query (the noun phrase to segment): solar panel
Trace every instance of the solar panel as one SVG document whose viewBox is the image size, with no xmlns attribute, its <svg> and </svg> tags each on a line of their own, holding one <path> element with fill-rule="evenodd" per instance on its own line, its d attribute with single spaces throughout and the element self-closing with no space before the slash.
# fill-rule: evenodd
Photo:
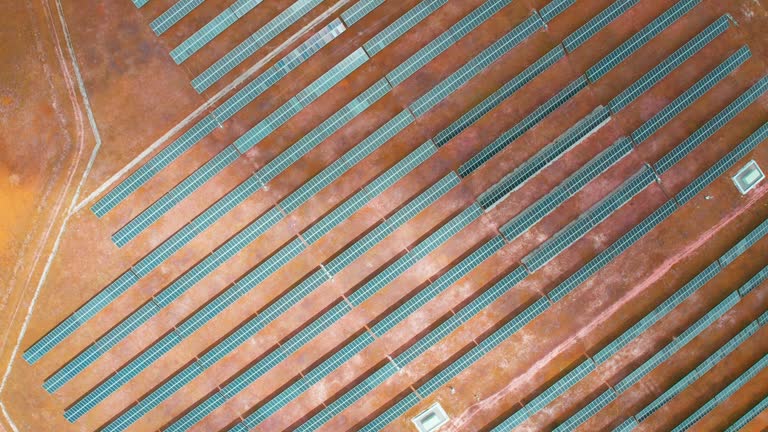
<svg viewBox="0 0 768 432">
<path fill-rule="evenodd" d="M 491 428 L 491 432 L 508 432 L 523 422 L 527 419 L 528 415 L 527 411 L 523 409 L 520 409 L 513 414 L 505 418 L 504 421 L 492 429 Z"/>
<path fill-rule="evenodd" d="M 528 207 L 499 229 L 507 239 L 512 241 L 572 196 L 593 179 L 600 175 L 622 158 L 632 149 L 632 143 L 627 138 L 622 138 L 596 156 L 547 194 Z"/>
<path fill-rule="evenodd" d="M 625 391 L 666 360 L 689 342 L 702 331 L 720 317 L 734 305 L 738 302 L 739 298 L 738 294 L 734 292 L 711 310 L 707 314 L 685 330 L 676 338 L 646 361 L 640 366 L 636 368 L 614 386 L 615 390 L 620 393 Z"/>
<path fill-rule="evenodd" d="M 390 91 L 392 87 L 383 79 L 375 83 L 370 87 L 312 130 L 257 171 L 256 175 L 266 184 L 271 181 L 291 165 L 305 155 L 363 111 Z"/>
<path fill-rule="evenodd" d="M 639 321 L 632 326 L 592 357 L 596 363 L 601 364 L 640 335 L 657 322 L 708 282 L 721 270 L 716 260 L 692 279 Z"/>
<path fill-rule="evenodd" d="M 740 430 L 745 427 L 745 426 L 762 412 L 768 409 L 768 397 L 767 397 L 761 401 L 744 414 L 731 425 L 727 428 L 725 432 L 736 432 Z"/>
<path fill-rule="evenodd" d="M 345 27 L 339 20 L 335 20 L 320 30 L 283 58 L 249 83 L 196 124 L 186 132 L 163 149 L 94 204 L 91 209 L 99 217 L 104 215 L 170 163 L 206 136 L 224 121 L 230 118 L 241 109 L 299 65 L 344 31 Z"/>
<path fill-rule="evenodd" d="M 738 290 L 740 296 L 744 297 L 755 288 L 761 284 L 768 279 L 768 265 L 762 269 L 743 285 Z"/>
<path fill-rule="evenodd" d="M 757 331 L 759 327 L 756 322 L 752 322 L 709 357 L 663 393 L 635 415 L 638 421 L 643 421 L 701 377 L 735 349 L 745 340 Z"/>
<path fill-rule="evenodd" d="M 731 20 L 726 16 L 722 16 L 665 59 L 622 92 L 610 101 L 609 105 L 612 112 L 616 113 L 628 105 L 649 89 L 666 77 L 674 70 L 697 53 L 718 36 L 722 34 L 728 29 Z"/>
<path fill-rule="evenodd" d="M 525 409 L 528 411 L 529 415 L 533 415 L 550 403 L 595 369 L 595 365 L 593 361 L 588 359 L 577 366 L 553 384 L 532 400 L 525 405 Z"/>
<path fill-rule="evenodd" d="M 425 239 L 411 249 L 404 255 L 376 275 L 366 283 L 347 296 L 350 303 L 357 306 L 374 295 L 378 291 L 403 273 L 424 257 L 480 216 L 482 212 L 477 206 L 472 205 L 439 228 Z"/>
<path fill-rule="evenodd" d="M 558 301 L 579 285 L 598 271 L 623 252 L 656 226 L 667 218 L 676 208 L 674 201 L 670 200 L 665 203 L 640 223 L 595 257 L 560 284 L 549 293 L 550 298 L 554 301 Z"/>
<path fill-rule="evenodd" d="M 378 431 L 406 412 L 409 409 L 418 403 L 419 399 L 414 393 L 409 393 L 402 399 L 393 406 L 378 416 L 372 421 L 361 428 L 361 432 L 367 432 Z"/>
<path fill-rule="evenodd" d="M 225 30 L 240 18 L 231 8 L 227 8 L 177 46 L 169 53 L 176 64 L 180 64 L 186 60 L 192 55 Z"/>
<path fill-rule="evenodd" d="M 161 291 L 157 293 L 151 302 L 131 314 L 123 323 L 130 323 L 130 328 L 124 328 L 122 323 L 97 340 L 104 346 L 105 351 L 116 344 L 136 328 L 147 321 L 159 311 L 158 306 L 151 306 L 152 302 L 162 308 L 166 306 L 185 292 L 228 259 L 264 232 L 281 218 L 282 214 L 277 210 L 273 208 L 248 226 L 208 256 Z M 99 356 L 85 355 L 78 355 L 64 366 L 56 377 L 52 377 L 52 385 L 58 388 L 75 375 L 72 371 L 83 365 L 92 363 Z"/>
<path fill-rule="evenodd" d="M 768 89 L 768 75 L 759 81 L 687 138 L 658 161 L 655 166 L 659 173 L 665 172 L 716 132 L 753 102 Z"/>
<path fill-rule="evenodd" d="M 735 260 L 739 256 L 753 245 L 767 234 L 768 234 L 768 219 L 766 219 L 735 245 L 730 249 L 719 259 L 721 266 L 726 266 Z"/>
<path fill-rule="evenodd" d="M 504 85 L 454 122 L 436 135 L 433 140 L 437 146 L 442 146 L 469 126 L 473 124 L 483 116 L 499 105 L 503 101 L 511 95 L 565 55 L 562 47 L 558 45 Z"/>
<path fill-rule="evenodd" d="M 355 70 L 369 59 L 362 49 L 358 49 L 321 76 L 291 99 L 265 118 L 236 140 L 234 144 L 241 153 L 245 153 L 289 119 Z"/>
<path fill-rule="evenodd" d="M 484 339 L 455 361 L 444 368 L 425 383 L 418 387 L 418 391 L 422 396 L 430 394 L 459 374 L 497 346 L 522 327 L 549 307 L 550 303 L 544 296 L 535 302 L 515 317 Z"/>
<path fill-rule="evenodd" d="M 195 125 L 153 157 L 94 204 L 91 209 L 97 217 L 101 217 L 116 206 L 137 189 L 170 163 L 212 131 L 222 125 L 210 114 L 199 121 Z"/>
<path fill-rule="evenodd" d="M 119 248 L 134 238 L 150 225 L 156 221 L 179 203 L 212 178 L 234 162 L 240 155 L 235 147 L 231 145 L 223 150 L 153 203 L 112 235 L 113 241 Z"/>
<path fill-rule="evenodd" d="M 501 248 L 504 244 L 504 240 L 499 235 L 487 242 L 456 265 L 452 267 L 428 286 L 406 301 L 396 309 L 371 327 L 371 331 L 378 336 L 382 335 L 404 320 L 410 315 L 426 303 L 437 296 L 460 279 L 465 276 L 477 266 Z"/>
<path fill-rule="evenodd" d="M 314 243 L 340 223 L 345 220 L 369 202 L 422 163 L 434 153 L 434 146 L 428 141 L 415 150 L 406 157 L 347 200 L 341 205 L 329 213 L 322 219 L 311 226 L 302 233 L 303 238 L 310 244 Z"/>
<path fill-rule="evenodd" d="M 540 14 L 543 19 L 548 22 L 564 11 L 571 6 L 575 4 L 575 0 L 554 0 L 545 6 L 540 10 Z"/>
<path fill-rule="evenodd" d="M 461 177 L 465 177 L 471 173 L 493 157 L 551 113 L 561 106 L 588 84 L 584 76 L 580 76 L 575 80 L 541 106 L 537 107 L 534 111 L 483 149 L 469 160 L 460 166 L 458 172 Z"/>
<path fill-rule="evenodd" d="M 768 366 L 768 355 L 765 355 L 747 370 L 702 406 L 694 413 L 673 429 L 673 432 L 678 432 L 686 430 L 724 401 L 755 376 Z"/>
<path fill-rule="evenodd" d="M 632 134 L 632 138 L 637 144 L 641 143 L 653 134 L 692 104 L 721 81 L 729 74 L 750 58 L 751 54 L 748 48 L 744 46 L 718 66 L 672 102 L 643 124 L 636 130 Z"/>
<path fill-rule="evenodd" d="M 179 21 L 198 6 L 203 3 L 203 0 L 179 0 L 149 24 L 150 26 L 157 36 L 161 35 L 168 29 Z"/>
<path fill-rule="evenodd" d="M 532 252 L 522 259 L 523 263 L 532 271 L 537 270 L 564 250 L 634 197 L 654 181 L 655 176 L 652 170 L 646 166 L 638 173 L 624 183 L 604 199 L 582 214 L 573 222 L 561 230 Z"/>
<path fill-rule="evenodd" d="M 346 10 L 341 14 L 341 18 L 347 26 L 350 26 L 358 21 L 383 3 L 385 0 L 360 0 Z"/>
<path fill-rule="evenodd" d="M 424 209 L 459 183 L 450 177 L 446 177 L 412 200 L 396 213 L 376 227 L 362 238 L 348 247 L 326 265 L 326 269 L 332 274 L 337 274 L 348 265 L 368 251 L 376 244 Z"/>
<path fill-rule="evenodd" d="M 76 311 L 30 347 L 25 352 L 23 356 L 26 361 L 33 364 L 67 337 L 71 334 L 85 322 L 107 306 L 111 301 L 115 299 L 123 293 L 131 286 L 139 280 L 133 272 L 128 271 L 115 280 L 80 307 Z"/>
<path fill-rule="evenodd" d="M 372 56 L 378 53 L 395 40 L 401 36 L 436 10 L 447 2 L 447 0 L 423 0 L 408 11 L 403 15 L 374 36 L 367 42 L 363 46 L 367 53 Z"/>
<path fill-rule="evenodd" d="M 572 52 L 578 47 L 600 31 L 633 6 L 637 4 L 638 0 L 617 0 L 610 5 L 585 24 L 569 35 L 562 43 L 567 51 Z"/>
<path fill-rule="evenodd" d="M 612 389 L 609 389 L 601 394 L 593 401 L 576 413 L 570 417 L 556 428 L 553 430 L 557 432 L 566 432 L 575 430 L 577 427 L 585 422 L 596 413 L 606 406 L 615 399 L 616 395 Z"/>
<path fill-rule="evenodd" d="M 595 82 L 620 63 L 676 21 L 700 2 L 700 0 L 681 0 L 659 16 L 602 59 L 596 64 L 587 70 L 586 74 L 591 82 Z"/>
<path fill-rule="evenodd" d="M 676 198 L 681 205 L 691 199 L 705 187 L 732 167 L 748 153 L 752 151 L 759 144 L 768 138 L 768 122 L 743 141 L 706 171 L 677 194 Z"/>
<path fill-rule="evenodd" d="M 248 37 L 203 72 L 193 79 L 192 84 L 199 92 L 208 88 L 249 57 L 316 7 L 321 4 L 323 0 L 298 0 L 291 5 L 262 27 Z M 184 56 L 177 55 L 174 59 L 179 63 L 177 56 L 182 61 L 198 50 L 191 47 L 184 52 Z M 181 47 L 186 43 L 186 41 L 171 52 L 172 56 Z"/>
<path fill-rule="evenodd" d="M 396 370 L 391 363 L 386 363 L 371 374 L 361 382 L 345 393 L 338 399 L 333 402 L 326 404 L 326 407 L 302 424 L 297 427 L 294 432 L 314 431 L 343 410 L 366 394 L 372 389 L 384 381 L 391 376 L 395 374 Z"/>
<path fill-rule="evenodd" d="M 473 58 L 418 99 L 411 103 L 410 108 L 414 115 L 419 116 L 432 108 L 474 77 L 491 64 L 518 45 L 537 30 L 541 29 L 545 25 L 538 15 L 532 15 Z"/>
<path fill-rule="evenodd" d="M 512 0 L 489 0 L 471 12 L 459 21 L 426 45 L 404 62 L 386 75 L 393 86 L 401 83 L 419 69 L 435 58 L 449 47 L 473 30 L 505 6 L 509 4 Z"/>
<path fill-rule="evenodd" d="M 587 136 L 593 132 L 608 120 L 610 113 L 606 108 L 600 106 L 587 116 L 524 162 L 478 197 L 477 201 L 482 208 L 489 209 L 511 192 L 516 190 L 530 179 L 557 159 Z"/>
</svg>

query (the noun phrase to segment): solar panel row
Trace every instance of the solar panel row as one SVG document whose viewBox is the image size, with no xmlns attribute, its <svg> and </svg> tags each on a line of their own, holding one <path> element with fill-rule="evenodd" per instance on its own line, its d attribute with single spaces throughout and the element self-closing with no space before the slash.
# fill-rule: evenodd
<svg viewBox="0 0 768 432">
<path fill-rule="evenodd" d="M 589 182 L 604 172 L 629 153 L 632 148 L 631 142 L 626 137 L 618 140 L 608 148 L 600 153 L 544 196 L 528 207 L 499 229 L 507 239 L 512 241 L 580 190 Z"/>
<path fill-rule="evenodd" d="M 98 217 L 102 217 L 155 175 L 215 129 L 266 90 L 326 45 L 345 30 L 344 26 L 339 20 L 335 20 L 327 26 L 323 28 L 292 51 L 283 59 L 272 66 L 224 102 L 211 113 L 198 122 L 191 128 L 164 148 L 106 194 L 90 208 Z"/>
<path fill-rule="evenodd" d="M 202 92 L 218 81 L 226 74 L 231 71 L 258 50 L 322 3 L 322 0 L 298 0 L 266 24 L 251 35 L 192 80 L 192 85 L 198 92 Z M 185 41 L 170 53 L 177 63 L 184 61 L 201 47 L 200 42 L 194 40 L 189 44 Z M 239 15 L 235 20 L 226 19 L 226 27 L 243 15 Z M 212 38 L 208 32 L 203 40 L 208 43 Z"/>
<path fill-rule="evenodd" d="M 596 64 L 588 69 L 586 74 L 591 82 L 595 82 L 611 70 L 617 65 L 625 60 L 652 39 L 678 20 L 695 6 L 702 0 L 681 0 L 659 16 L 602 59 Z"/>
<path fill-rule="evenodd" d="M 580 76 L 546 102 L 538 107 L 526 117 L 514 126 L 505 132 L 468 161 L 461 165 L 458 172 L 460 176 L 465 177 L 470 174 L 505 148 L 515 140 L 532 128 L 547 116 L 565 103 L 581 90 L 587 86 L 587 82 L 585 76 Z"/>
<path fill-rule="evenodd" d="M 321 271 L 316 272 L 288 293 L 281 297 L 257 316 L 258 325 L 245 325 L 251 329 L 239 333 L 241 329 L 232 334 L 240 335 L 233 339 L 226 339 L 202 356 L 200 362 L 188 367 L 168 380 L 167 384 L 176 383 L 173 385 L 160 387 L 127 412 L 111 423 L 112 430 L 121 430 L 132 423 L 190 381 L 199 374 L 191 372 L 198 370 L 202 373 L 205 369 L 222 358 L 242 343 L 251 338 L 267 324 L 278 317 L 290 307 L 329 279 L 330 275 L 340 271 L 384 237 L 448 191 L 458 183 L 456 177 L 449 176 L 436 184 L 406 205 L 393 216 L 347 249 L 326 267 L 329 272 Z M 386 184 L 392 184 L 412 170 L 434 151 L 432 146 L 423 145 L 379 177 Z M 260 266 L 236 283 L 241 286 L 240 292 L 253 288 L 267 277 Z M 195 414 L 178 419 L 179 424 L 186 424 Z M 361 191 L 369 200 L 376 197 L 365 191 Z M 270 354 L 273 358 L 278 354 Z"/>
<path fill-rule="evenodd" d="M 609 102 L 609 106 L 612 112 L 616 113 L 634 101 L 639 96 L 658 83 L 676 69 L 683 63 L 699 52 L 708 44 L 718 36 L 722 34 L 729 28 L 730 20 L 728 16 L 722 16 L 717 20 L 694 37 L 688 42 L 678 49 Z"/>
<path fill-rule="evenodd" d="M 539 172 L 548 166 L 573 147 L 609 119 L 610 113 L 606 108 L 600 106 L 561 135 L 517 167 L 510 173 L 479 196 L 477 200 L 482 208 L 489 209 L 511 192 L 517 189 Z"/>
<path fill-rule="evenodd" d="M 394 279 L 394 275 L 402 273 L 416 261 L 412 258 L 420 259 L 467 225 L 480 214 L 470 207 L 438 229 L 438 230 L 409 251 L 400 259 L 377 275 L 374 280 L 381 274 L 388 275 L 387 281 Z M 272 399 L 258 409 L 245 420 L 247 426 L 253 427 L 257 424 L 307 388 L 323 377 L 316 375 L 307 379 L 307 376 Z M 267 367 L 262 367 L 260 362 L 237 377 L 223 389 L 225 398 L 229 398 L 252 383 L 274 365 Z M 321 332 L 318 327 L 317 331 L 308 332 L 302 331 L 281 345 L 278 349 L 285 353 L 280 357 L 285 358 Z M 184 430 L 196 422 L 212 410 L 207 408 L 209 404 L 205 403 L 196 407 L 181 419 L 175 423 L 171 430 Z M 313 328 L 319 322 L 327 322 L 323 329 L 342 317 L 351 308 L 347 302 L 342 302 L 338 305 L 313 322 L 308 328 Z M 343 305 L 345 313 L 336 312 L 336 308 Z M 250 373 L 254 368 L 258 368 L 260 373 Z M 341 351 L 350 351 L 352 347 L 347 346 Z M 366 285 L 355 292 L 365 289 Z M 356 305 L 349 295 L 352 304 Z"/>
</svg>

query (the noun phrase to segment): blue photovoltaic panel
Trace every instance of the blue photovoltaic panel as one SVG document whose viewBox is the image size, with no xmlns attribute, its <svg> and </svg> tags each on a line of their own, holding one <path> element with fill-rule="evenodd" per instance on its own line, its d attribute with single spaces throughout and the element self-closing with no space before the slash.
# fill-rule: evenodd
<svg viewBox="0 0 768 432">
<path fill-rule="evenodd" d="M 387 78 L 394 85 L 400 84 L 414 73 L 480 25 L 493 15 L 511 2 L 511 0 L 490 0 L 481 5 L 426 45 L 393 70 L 387 74 Z"/>
<path fill-rule="evenodd" d="M 109 285 L 93 297 L 43 337 L 26 350 L 23 356 L 28 363 L 33 364 L 93 316 L 104 308 L 139 280 L 132 271 L 128 271 L 109 284 Z"/>
<path fill-rule="evenodd" d="M 681 205 L 692 198 L 705 187 L 723 174 L 732 167 L 747 154 L 753 150 L 759 144 L 768 138 L 768 123 L 766 123 L 717 162 L 677 194 L 676 198 Z"/>
<path fill-rule="evenodd" d="M 768 234 L 768 219 L 766 219 L 735 245 L 719 259 L 721 266 L 725 267 L 767 234 Z"/>
<path fill-rule="evenodd" d="M 323 0 L 298 0 L 292 4 L 278 15 L 239 44 L 199 75 L 193 79 L 192 84 L 198 92 L 208 88 L 249 57 L 320 4 Z M 178 63 L 189 57 L 196 50 L 190 49 L 183 51 L 179 49 L 186 43 L 186 41 L 170 53 Z"/>
<path fill-rule="evenodd" d="M 158 17 L 150 23 L 150 26 L 157 36 L 163 34 L 168 29 L 201 4 L 202 4 L 204 0 L 179 0 Z"/>
<path fill-rule="evenodd" d="M 458 172 L 461 177 L 465 177 L 474 171 L 542 120 L 570 99 L 582 89 L 586 87 L 587 82 L 584 76 L 580 76 L 575 80 L 541 106 L 537 107 L 534 111 L 510 129 L 505 132 L 471 159 L 460 166 Z"/>
<path fill-rule="evenodd" d="M 428 111 L 455 91 L 462 85 L 476 76 L 489 65 L 508 52 L 544 25 L 538 15 L 533 15 L 522 23 L 518 25 L 468 62 L 452 74 L 439 83 L 425 94 L 413 102 L 410 107 L 415 116 L 419 116 Z"/>
<path fill-rule="evenodd" d="M 507 239 L 512 241 L 580 190 L 588 183 L 604 172 L 633 149 L 631 141 L 625 138 L 621 138 L 611 146 L 603 151 L 557 186 L 546 195 L 529 206 L 507 223 L 500 230 Z"/>
<path fill-rule="evenodd" d="M 204 184 L 236 161 L 240 155 L 238 151 L 234 146 L 230 145 L 199 168 L 127 223 L 111 236 L 113 241 L 119 247 L 124 245 L 134 238 Z"/>
<path fill-rule="evenodd" d="M 595 82 L 617 65 L 622 62 L 640 48 L 680 18 L 698 4 L 702 0 L 680 0 L 673 6 L 651 22 L 625 42 L 602 59 L 585 73 L 591 82 Z"/>
<path fill-rule="evenodd" d="M 508 194 L 518 188 L 543 169 L 553 162 L 605 122 L 609 117 L 609 111 L 601 105 L 592 113 L 580 121 L 548 145 L 517 167 L 509 174 L 478 197 L 477 201 L 482 208 L 489 209 Z"/>
<path fill-rule="evenodd" d="M 750 58 L 751 54 L 748 48 L 744 46 L 678 97 L 632 133 L 632 137 L 635 143 L 639 144 L 652 135 L 697 100 L 704 94 L 710 90 L 743 63 Z"/>
<path fill-rule="evenodd" d="M 646 166 L 637 174 L 628 180 L 608 196 L 581 215 L 574 221 L 521 260 L 533 271 L 540 268 L 572 244 L 643 190 L 654 181 L 655 176 L 652 170 Z"/>
<path fill-rule="evenodd" d="M 615 399 L 616 395 L 613 389 L 609 389 L 600 395 L 593 401 L 559 425 L 554 431 L 559 432 L 570 432 L 576 429 L 580 425 L 588 420 L 592 416 Z"/>
<path fill-rule="evenodd" d="M 558 45 L 542 57 L 519 74 L 506 83 L 500 88 L 435 136 L 434 141 L 437 146 L 442 146 L 465 129 L 473 124 L 490 111 L 495 108 L 515 92 L 553 64 L 564 57 L 565 53 L 560 45 Z"/>
<path fill-rule="evenodd" d="M 723 16 L 706 28 L 681 47 L 618 95 L 610 101 L 609 105 L 612 112 L 618 112 L 636 99 L 642 94 L 659 82 L 670 73 L 698 52 L 709 43 L 728 29 L 730 22 L 727 16 Z"/>
<path fill-rule="evenodd" d="M 768 76 L 765 76 L 732 102 L 725 108 L 659 160 L 655 165 L 657 172 L 661 173 L 665 172 L 702 143 L 713 135 L 724 125 L 736 116 L 768 90 Z"/>
<path fill-rule="evenodd" d="M 552 290 L 549 295 L 554 301 L 558 301 L 602 268 L 617 256 L 623 252 L 632 245 L 676 210 L 676 206 L 674 200 L 669 200 L 640 223 L 595 257 Z"/>
<path fill-rule="evenodd" d="M 696 411 L 673 429 L 673 432 L 680 432 L 688 430 L 693 425 L 717 406 L 722 403 L 732 395 L 745 384 L 750 381 L 759 373 L 768 366 L 768 353 L 759 360 L 727 386 L 719 392 L 711 399 L 705 403 Z"/>
<path fill-rule="evenodd" d="M 734 292 L 711 310 L 703 317 L 690 326 L 677 337 L 641 365 L 633 370 L 617 384 L 614 387 L 619 394 L 631 387 L 684 346 L 711 324 L 719 318 L 728 310 L 739 301 L 739 297 L 738 293 Z"/>
<path fill-rule="evenodd" d="M 316 33 L 274 65 L 253 80 L 179 137 L 153 157 L 94 204 L 91 208 L 96 216 L 101 217 L 116 206 L 129 195 L 206 136 L 223 122 L 231 117 L 282 78 L 289 72 L 297 67 L 344 31 L 345 27 L 339 20 L 335 20 L 327 26 L 321 29 Z"/>
<path fill-rule="evenodd" d="M 640 0 L 616 0 L 609 6 L 562 41 L 564 46 L 567 51 L 572 52 L 578 47 L 600 31 L 621 15 L 627 10 L 636 4 Z"/>
<path fill-rule="evenodd" d="M 349 302 L 356 306 L 360 305 L 419 261 L 479 217 L 482 213 L 479 207 L 472 205 L 446 223 L 400 258 L 377 274 L 366 283 L 347 296 Z"/>
<path fill-rule="evenodd" d="M 362 46 L 370 56 L 373 56 L 382 50 L 432 13 L 447 2 L 447 0 L 423 0 L 410 9 L 404 14 L 373 37 Z"/>
<path fill-rule="evenodd" d="M 592 357 L 599 364 L 604 362 L 661 319 L 719 273 L 720 267 L 716 261 L 706 268 L 635 324 L 624 332 Z"/>
<path fill-rule="evenodd" d="M 554 0 L 541 9 L 540 14 L 543 19 L 548 22 L 571 6 L 575 4 L 576 0 Z"/>
<path fill-rule="evenodd" d="M 292 117 L 350 74 L 369 59 L 362 49 L 358 49 L 341 61 L 288 101 L 254 126 L 235 141 L 234 145 L 243 154 L 249 150 Z"/>
<path fill-rule="evenodd" d="M 694 382 L 700 378 L 724 358 L 731 353 L 745 340 L 758 330 L 759 326 L 756 322 L 752 322 L 740 332 L 681 379 L 654 400 L 635 415 L 638 421 L 643 421 L 663 406 L 669 401 L 682 392 Z"/>
<path fill-rule="evenodd" d="M 350 7 L 344 12 L 341 14 L 341 18 L 347 26 L 350 26 L 358 21 L 383 3 L 385 0 L 360 0 Z"/>
</svg>

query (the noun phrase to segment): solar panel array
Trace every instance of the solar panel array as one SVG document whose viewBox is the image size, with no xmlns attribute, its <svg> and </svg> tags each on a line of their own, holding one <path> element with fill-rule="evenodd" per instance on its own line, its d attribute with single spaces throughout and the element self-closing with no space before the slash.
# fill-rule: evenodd
<svg viewBox="0 0 768 432">
<path fill-rule="evenodd" d="M 442 146 L 465 129 L 473 124 L 483 116 L 496 107 L 522 87 L 565 55 L 561 47 L 558 45 L 522 72 L 506 83 L 496 91 L 459 118 L 450 125 L 436 135 L 433 140 L 437 146 Z"/>
<path fill-rule="evenodd" d="M 607 109 L 601 106 L 581 120 L 559 137 L 539 151 L 516 168 L 509 174 L 478 197 L 478 203 L 485 209 L 490 208 L 510 192 L 518 188 L 535 175 L 556 160 L 563 154 L 572 148 L 585 137 L 591 133 L 608 119 L 610 114 Z"/>
<path fill-rule="evenodd" d="M 700 2 L 700 0 L 681 0 L 676 3 L 669 9 L 646 26 L 609 54 L 587 70 L 586 74 L 591 82 L 595 82 L 607 73 L 617 65 L 622 62 L 652 39 L 678 20 Z"/>
<path fill-rule="evenodd" d="M 226 74 L 232 70 L 274 38 L 322 3 L 322 0 L 298 0 L 258 30 L 251 35 L 192 80 L 192 85 L 198 92 L 202 92 L 218 81 Z M 179 63 L 179 57 L 183 60 L 193 53 L 191 46 L 182 56 L 173 57 Z"/>
<path fill-rule="evenodd" d="M 480 25 L 493 15 L 511 2 L 511 0 L 488 0 L 430 42 L 413 55 L 387 74 L 387 79 L 394 85 L 400 84 L 414 73 Z"/>
<path fill-rule="evenodd" d="M 500 229 L 503 235 L 511 241 L 529 229 L 536 223 L 580 190 L 590 181 L 598 176 L 620 160 L 632 150 L 632 144 L 628 139 L 622 138 L 595 157 L 544 196 L 529 206 Z"/>
<path fill-rule="evenodd" d="M 558 108 L 564 104 L 577 93 L 588 85 L 585 76 L 580 76 L 569 84 L 562 90 L 536 109 L 521 121 L 504 133 L 481 151 L 459 167 L 459 175 L 465 177 L 477 169 L 538 123 Z"/>
<path fill-rule="evenodd" d="M 409 220 L 448 191 L 457 185 L 457 177 L 448 176 L 414 199 L 392 216 L 350 247 L 326 266 L 325 270 L 314 273 L 289 293 L 283 296 L 259 314 L 261 318 L 258 326 L 251 326 L 248 332 L 237 338 L 240 342 L 226 340 L 209 351 L 209 355 L 201 358 L 202 370 L 197 364 L 194 368 L 202 373 L 209 366 L 255 334 L 271 321 L 276 319 L 292 305 L 328 280 L 332 274 L 336 274 L 382 239 Z M 424 145 L 378 178 L 389 184 L 392 184 L 416 167 L 431 153 L 432 146 Z M 138 408 L 133 413 L 129 412 L 117 419 L 113 424 L 123 426 L 136 419 L 171 395 L 166 389 L 161 388 L 145 399 L 154 401 L 153 406 L 148 403 L 140 415 Z M 268 268 L 271 272 L 277 269 L 269 265 L 258 267 L 235 284 L 243 287 L 236 291 L 242 293 L 255 287 L 269 275 L 262 270 Z M 181 373 L 172 377 L 168 383 L 176 381 L 180 384 L 173 389 L 178 389 L 198 374 Z M 324 219 L 333 218 L 332 213 Z M 369 195 L 368 199 L 375 197 Z"/>
<path fill-rule="evenodd" d="M 241 348 L 300 302 L 442 197 L 538 123 L 687 14 L 700 0 L 681 0 L 465 162 L 371 226 L 370 230 L 288 286 L 272 288 L 273 298 L 254 308 L 254 316 L 242 323 L 102 427 L 106 432 L 126 429 L 227 356 Z M 317 317 L 306 317 L 295 333 L 265 347 L 261 357 L 162 429 L 185 431 L 242 392 L 366 301 L 375 301 L 378 293 L 483 216 L 484 212 L 572 148 L 659 82 L 729 28 L 731 17 L 722 16 L 615 97 L 607 109 L 601 106 L 516 168 L 416 244 L 332 303 L 332 307 Z M 283 244 L 274 245 L 276 250 L 159 338 L 65 410 L 65 419 L 76 421 L 254 289 L 265 284 L 270 277 L 441 150 L 446 143 L 500 105 L 521 88 L 636 5 L 638 0 L 618 0 L 596 15 L 541 58 L 367 184 L 362 185 Z M 532 14 L 388 120 L 381 127 L 326 166 L 169 284 L 45 380 L 44 387 L 53 393 L 188 290 L 313 197 L 415 123 L 423 115 L 574 4 L 574 0 L 555 0 Z M 352 340 L 332 348 L 316 366 L 295 373 L 290 384 L 251 408 L 231 430 L 251 430 L 316 385 L 436 297 L 442 295 L 481 264 L 556 209 L 639 145 L 751 58 L 750 50 L 743 46 L 630 135 L 607 147 L 499 229 L 502 235 L 471 246 L 458 261 L 400 300 L 392 310 L 375 318 Z M 34 363 L 212 224 L 277 178 L 382 97 L 512 2 L 508 0 L 489 0 L 472 11 L 312 129 L 146 255 L 24 353 L 26 361 Z M 507 293 L 659 179 L 654 172 L 665 173 L 759 98 L 768 88 L 768 76 L 758 82 L 652 166 L 648 165 L 520 260 L 519 266 L 415 341 L 407 341 L 398 355 L 388 358 L 349 389 L 325 397 L 321 407 L 296 430 L 315 430 L 415 361 Z M 768 124 L 764 124 L 701 175 L 580 268 L 563 275 L 565 279 L 547 294 L 530 300 L 523 311 L 504 320 L 496 330 L 479 338 L 461 356 L 424 376 L 416 388 L 400 395 L 360 429 L 377 431 L 448 383 L 607 265 L 768 138 Z M 122 246 L 329 90 L 445 4 L 448 0 L 424 0 L 403 14 L 232 143 L 115 233 L 113 241 Z M 383 4 L 384 0 L 362 0 L 352 3 L 331 22 L 219 106 L 99 200 L 91 210 L 102 217 L 185 152 L 351 26 Z M 767 221 L 592 357 L 570 366 L 560 377 L 493 430 L 502 430 L 518 425 L 547 406 L 682 303 L 768 232 Z M 558 426 L 557 430 L 574 430 L 686 345 L 768 277 L 768 265 L 662 349 Z M 302 0 L 289 6 L 193 80 L 193 87 L 202 92 L 271 40 L 324 3 L 319 0 Z M 760 317 L 657 398 L 625 420 L 617 430 L 631 430 L 705 374 L 757 331 L 767 318 Z M 177 63 L 185 60 L 262 2 L 258 0 L 238 0 L 171 52 Z M 767 355 L 676 427 L 680 431 L 694 424 L 766 366 Z M 149 25 L 161 35 L 203 2 L 196 0 L 178 0 Z M 752 410 L 738 421 L 743 424 L 758 413 Z"/>
<path fill-rule="evenodd" d="M 735 53 L 678 97 L 673 102 L 666 106 L 632 133 L 632 138 L 637 144 L 641 143 L 653 134 L 688 107 L 725 78 L 748 59 L 752 56 L 749 50 L 746 46 L 740 49 Z"/>
<path fill-rule="evenodd" d="M 410 105 L 411 112 L 418 116 L 423 114 L 475 76 L 499 58 L 508 52 L 536 31 L 542 28 L 544 24 L 537 15 L 533 15 L 525 21 L 517 26 L 460 68 Z"/>
<path fill-rule="evenodd" d="M 677 50 L 617 96 L 611 100 L 609 104 L 611 111 L 615 113 L 625 107 L 646 91 L 659 82 L 671 72 L 698 52 L 718 36 L 722 34 L 729 28 L 730 20 L 727 16 L 722 16 L 712 24 L 706 28 L 683 46 Z"/>
<path fill-rule="evenodd" d="M 716 115 L 659 160 L 654 167 L 659 173 L 663 173 L 713 135 L 725 124 L 736 116 L 751 104 L 768 89 L 768 75 L 756 83 L 742 94 Z"/>
<path fill-rule="evenodd" d="M 592 228 L 602 222 L 611 214 L 648 186 L 655 180 L 655 176 L 651 169 L 646 166 L 638 173 L 624 183 L 614 192 L 582 214 L 565 229 L 560 231 L 532 252 L 523 258 L 522 262 L 531 270 L 537 270 L 581 237 Z"/>
<path fill-rule="evenodd" d="M 335 20 L 292 51 L 282 60 L 269 68 L 224 102 L 182 135 L 161 150 L 96 202 L 91 208 L 96 215 L 101 217 L 111 210 L 155 175 L 170 164 L 215 129 L 266 90 L 294 69 L 298 68 L 302 63 L 343 32 L 345 28 L 341 22 Z"/>
<path fill-rule="evenodd" d="M 563 45 L 568 52 L 572 52 L 577 48 L 588 40 L 636 4 L 640 0 L 616 0 L 610 5 L 595 16 L 564 39 Z"/>
</svg>

